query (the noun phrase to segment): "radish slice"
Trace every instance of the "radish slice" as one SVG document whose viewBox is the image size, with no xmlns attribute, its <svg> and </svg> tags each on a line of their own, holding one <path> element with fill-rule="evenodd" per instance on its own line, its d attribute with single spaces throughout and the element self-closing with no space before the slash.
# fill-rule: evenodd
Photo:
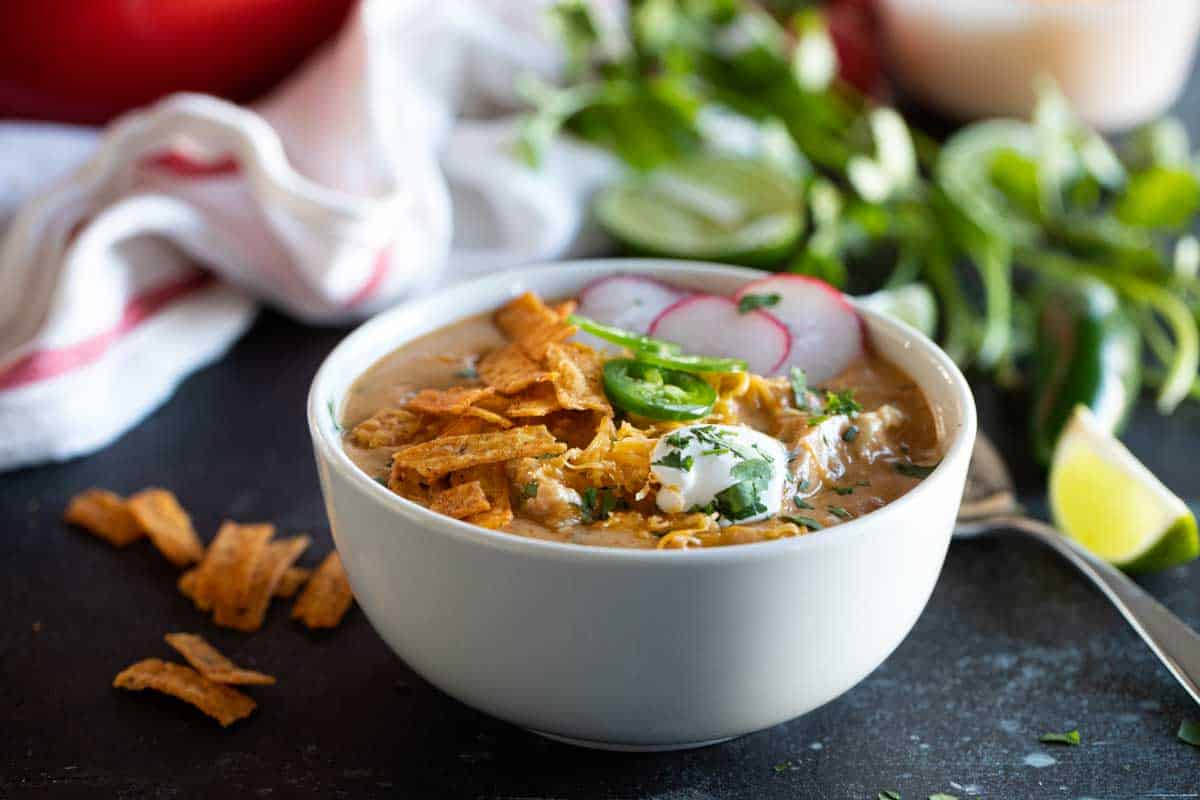
<svg viewBox="0 0 1200 800">
<path fill-rule="evenodd" d="M 743 286 L 734 297 L 735 301 L 746 295 L 779 295 L 780 301 L 769 309 L 787 328 L 791 337 L 791 350 L 785 362 L 779 365 L 778 372 L 785 372 L 794 366 L 804 370 L 811 385 L 833 377 L 847 368 L 851 362 L 862 355 L 864 350 L 863 328 L 857 312 L 840 292 L 825 282 L 809 276 L 782 274 L 755 281 Z"/>
<path fill-rule="evenodd" d="M 787 361 L 791 340 L 787 328 L 771 314 L 758 310 L 740 314 L 736 301 L 727 297 L 708 295 L 691 295 L 680 300 L 665 310 L 650 326 L 649 332 L 652 336 L 680 344 L 686 354 L 738 358 L 747 361 L 749 371 L 759 374 L 772 374 Z"/>
<path fill-rule="evenodd" d="M 649 278 L 625 275 L 616 275 L 599 279 L 584 287 L 579 294 L 579 314 L 614 326 L 641 333 L 647 333 L 651 323 L 667 308 L 689 293 Z"/>
</svg>

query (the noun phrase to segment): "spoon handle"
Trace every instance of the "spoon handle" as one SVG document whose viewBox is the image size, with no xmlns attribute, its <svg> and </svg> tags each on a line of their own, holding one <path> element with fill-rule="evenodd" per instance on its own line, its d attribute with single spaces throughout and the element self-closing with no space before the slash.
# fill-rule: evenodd
<svg viewBox="0 0 1200 800">
<path fill-rule="evenodd" d="M 1025 517 L 1008 517 L 989 521 L 989 525 L 1002 525 L 1031 535 L 1057 551 L 1076 566 L 1104 593 L 1151 649 L 1184 687 L 1196 702 L 1200 704 L 1200 635 L 1118 569 L 1096 558 L 1048 524 Z"/>
</svg>

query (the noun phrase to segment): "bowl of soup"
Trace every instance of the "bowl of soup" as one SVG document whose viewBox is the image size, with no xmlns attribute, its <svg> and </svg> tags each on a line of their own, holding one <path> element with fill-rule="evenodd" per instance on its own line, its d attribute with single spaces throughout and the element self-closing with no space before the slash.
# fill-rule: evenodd
<svg viewBox="0 0 1200 800">
<path fill-rule="evenodd" d="M 971 391 L 950 358 L 918 331 L 857 305 L 821 282 L 723 266 L 664 260 L 603 260 L 541 265 L 471 281 L 384 312 L 349 335 L 325 360 L 312 384 L 307 415 L 332 531 L 358 601 L 378 633 L 412 669 L 438 688 L 468 705 L 543 735 L 587 746 L 643 750 L 693 747 L 753 732 L 802 715 L 842 694 L 873 671 L 909 633 L 937 581 L 960 501 L 976 425 Z"/>
</svg>

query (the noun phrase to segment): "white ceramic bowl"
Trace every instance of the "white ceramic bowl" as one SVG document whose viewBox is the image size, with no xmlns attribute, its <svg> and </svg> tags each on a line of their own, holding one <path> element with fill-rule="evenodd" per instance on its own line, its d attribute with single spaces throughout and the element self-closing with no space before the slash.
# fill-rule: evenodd
<svg viewBox="0 0 1200 800">
<path fill-rule="evenodd" d="M 411 668 L 446 693 L 477 709 L 548 736 L 597 747 L 646 750 L 692 747 L 760 730 L 804 714 L 839 696 L 875 669 L 907 635 L 925 605 L 939 574 L 960 500 L 977 425 L 972 395 L 961 373 L 939 348 L 913 329 L 862 310 L 875 349 L 905 370 L 923 387 L 943 432 L 944 458 L 933 474 L 905 496 L 866 516 L 804 537 L 725 548 L 659 552 L 559 544 L 490 531 L 446 518 L 396 496 L 364 474 L 344 455 L 334 417 L 350 384 L 377 359 L 414 338 L 467 316 L 492 310 L 527 289 L 551 298 L 569 296 L 598 275 L 633 271 L 713 293 L 729 293 L 762 273 L 737 268 L 658 260 L 612 260 L 553 264 L 498 274 L 454 287 L 383 313 L 350 334 L 324 361 L 310 389 L 308 418 L 329 519 L 358 602 L 379 634 Z"/>
<path fill-rule="evenodd" d="M 879 5 L 892 63 L 904 87 L 945 112 L 964 118 L 1001 115 L 1027 117 L 1033 108 L 1035 81 L 1042 76 L 1052 77 L 1084 120 L 1104 130 L 1124 129 L 1160 115 L 1175 101 L 1188 77 L 1200 26 L 1200 4 L 1195 0 L 882 0 Z"/>
</svg>

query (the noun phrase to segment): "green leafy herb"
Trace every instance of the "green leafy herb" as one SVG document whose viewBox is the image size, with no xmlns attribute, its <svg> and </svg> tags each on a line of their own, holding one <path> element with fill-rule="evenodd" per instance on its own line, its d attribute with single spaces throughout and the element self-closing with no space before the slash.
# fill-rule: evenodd
<svg viewBox="0 0 1200 800">
<path fill-rule="evenodd" d="M 804 371 L 798 367 L 793 366 L 790 370 L 789 376 L 794 398 L 794 403 L 797 409 L 809 410 L 807 393 L 808 389 L 806 375 Z"/>
<path fill-rule="evenodd" d="M 842 434 L 842 440 L 848 443 L 853 442 L 857 437 L 860 431 L 860 430 L 857 426 L 851 425 Z"/>
<path fill-rule="evenodd" d="M 1200 747 L 1200 721 L 1184 720 L 1181 724 L 1177 734 L 1178 739 L 1193 746 Z"/>
<path fill-rule="evenodd" d="M 739 314 L 745 314 L 758 309 L 772 307 L 776 305 L 780 302 L 781 298 L 780 294 L 773 293 L 771 294 L 747 294 L 742 296 L 738 301 L 738 310 Z"/>
<path fill-rule="evenodd" d="M 676 432 L 666 437 L 665 441 L 674 448 L 681 448 L 685 447 L 689 439 L 689 438 L 685 432 Z"/>
<path fill-rule="evenodd" d="M 820 530 L 824 527 L 811 517 L 800 515 L 781 515 L 781 518 L 802 527 L 808 528 L 812 530 Z"/>
<path fill-rule="evenodd" d="M 832 506 L 827 506 L 827 511 L 837 517 L 844 520 L 849 519 L 854 515 L 843 507 L 830 505 Z"/>
<path fill-rule="evenodd" d="M 539 486 L 539 482 L 535 480 L 527 483 L 522 487 L 522 498 L 529 499 L 536 497 Z"/>
<path fill-rule="evenodd" d="M 923 479 L 927 477 L 937 468 L 938 464 L 928 465 L 919 465 L 915 464 L 910 461 L 898 461 L 893 464 L 895 470 L 899 473 L 908 477 Z"/>
<path fill-rule="evenodd" d="M 752 459 L 741 462 L 732 468 L 731 475 L 738 482 L 716 494 L 714 500 L 716 510 L 726 519 L 736 522 L 765 513 L 768 510 L 763 498 L 772 473 L 771 467 L 768 461 L 761 459 Z"/>
<path fill-rule="evenodd" d="M 694 465 L 694 459 L 692 455 L 683 456 L 680 450 L 672 450 L 666 454 L 663 458 L 653 464 L 655 466 L 662 466 L 677 469 L 686 472 L 691 470 Z"/>
<path fill-rule="evenodd" d="M 389 476 L 385 475 L 382 475 L 374 477 L 375 482 L 384 487 L 389 489 Z"/>
<path fill-rule="evenodd" d="M 849 495 L 854 493 L 854 487 L 832 487 L 832 489 L 836 494 L 844 496 Z"/>
<path fill-rule="evenodd" d="M 811 486 L 811 482 L 807 479 L 802 479 L 797 485 L 798 491 L 808 491 Z"/>
<path fill-rule="evenodd" d="M 1050 732 L 1042 734 L 1039 738 L 1039 742 L 1050 744 L 1079 745 L 1081 741 L 1081 736 L 1079 730 L 1072 730 L 1064 733 L 1056 733 Z"/>
<path fill-rule="evenodd" d="M 334 400 L 330 398 L 327 405 L 329 416 L 333 426 L 336 432 L 341 433 L 345 430 L 344 429 L 336 413 Z"/>
<path fill-rule="evenodd" d="M 588 487 L 582 491 L 580 510 L 582 523 L 587 524 L 608 519 L 611 512 L 616 509 L 619 503 L 619 498 L 611 490 L 606 488 L 598 490 L 594 487 Z"/>
<path fill-rule="evenodd" d="M 792 499 L 798 509 L 807 510 L 812 510 L 814 507 L 802 497 L 797 495 Z"/>
<path fill-rule="evenodd" d="M 843 415 L 852 416 L 862 410 L 861 404 L 854 400 L 854 389 L 845 389 L 838 391 L 826 391 L 824 412 L 826 416 L 834 416 Z"/>
</svg>

